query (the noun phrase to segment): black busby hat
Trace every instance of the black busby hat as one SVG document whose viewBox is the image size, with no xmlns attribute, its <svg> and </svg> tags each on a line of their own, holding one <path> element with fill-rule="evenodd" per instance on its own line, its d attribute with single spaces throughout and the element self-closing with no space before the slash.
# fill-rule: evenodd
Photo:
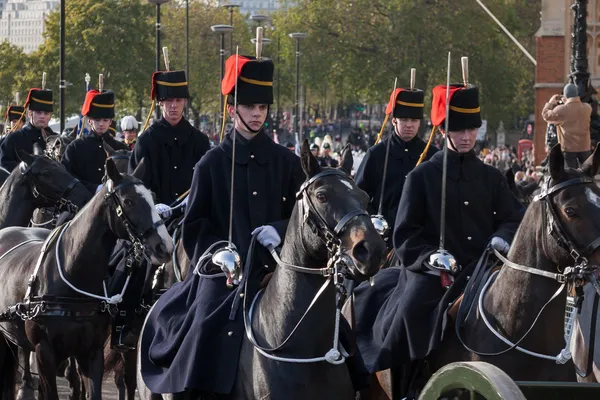
<svg viewBox="0 0 600 400">
<path fill-rule="evenodd" d="M 12 105 L 8 107 L 5 119 L 9 121 L 17 121 L 23 118 L 24 117 L 25 109 L 24 107 L 15 105 Z"/>
<path fill-rule="evenodd" d="M 258 60 L 254 57 L 248 56 L 237 56 L 237 72 L 236 69 L 236 56 L 230 56 L 226 62 L 226 70 L 221 89 L 223 95 L 234 95 L 237 84 L 237 100 L 238 104 L 273 104 L 273 83 L 274 65 L 272 60 L 264 58 Z M 230 97 L 229 103 L 233 104 L 233 97 Z"/>
<path fill-rule="evenodd" d="M 115 116 L 115 110 L 114 108 L 115 96 L 112 91 L 108 91 L 101 93 L 96 90 L 91 90 L 86 93 L 86 98 L 82 110 L 82 115 L 89 117 L 87 118 L 98 119 L 106 118 L 113 119 Z"/>
<path fill-rule="evenodd" d="M 393 118 L 401 118 L 422 119 L 424 110 L 424 91 L 417 89 L 412 90 L 403 88 L 398 88 L 392 95 L 386 111 L 387 114 L 391 113 L 393 109 Z"/>
<path fill-rule="evenodd" d="M 473 85 L 465 86 L 461 84 L 451 84 L 449 91 L 449 131 L 456 131 L 479 128 L 482 124 L 479 101 L 478 88 Z M 433 88 L 433 97 L 431 115 L 432 125 L 444 127 L 446 115 L 446 96 L 447 88 L 444 84 Z"/>
<path fill-rule="evenodd" d="M 158 71 L 153 74 L 152 79 L 152 84 L 151 99 L 160 101 L 171 98 L 184 98 L 188 99 L 190 97 L 188 87 L 188 83 L 186 78 L 185 71 Z"/>
<path fill-rule="evenodd" d="M 53 94 L 51 90 L 35 88 L 31 88 L 29 92 L 26 100 L 25 107 L 32 111 L 38 111 L 53 112 Z"/>
</svg>

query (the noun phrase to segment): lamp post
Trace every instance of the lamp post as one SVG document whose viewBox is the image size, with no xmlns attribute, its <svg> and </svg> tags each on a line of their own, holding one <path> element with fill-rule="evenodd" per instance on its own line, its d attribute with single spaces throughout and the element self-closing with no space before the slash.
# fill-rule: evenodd
<svg viewBox="0 0 600 400">
<path fill-rule="evenodd" d="M 60 3 L 60 74 L 59 93 L 60 103 L 59 107 L 60 131 L 60 135 L 64 131 L 65 125 L 65 91 L 66 87 L 65 74 L 65 6 L 65 0 L 61 0 Z"/>
<path fill-rule="evenodd" d="M 219 87 L 222 80 L 224 76 L 225 50 L 225 35 L 229 33 L 231 34 L 233 30 L 233 26 L 229 25 L 211 25 L 211 30 L 221 36 L 220 55 L 220 72 Z M 224 119 L 223 118 L 224 98 L 221 94 L 219 94 L 220 100 L 220 105 L 219 112 L 220 120 Z"/>
<path fill-rule="evenodd" d="M 190 83 L 189 68 L 189 0 L 186 0 L 186 44 L 185 48 L 186 62 L 186 78 L 188 82 L 188 87 Z M 190 101 L 186 102 L 185 113 L 186 119 L 189 119 L 189 102 Z"/>
<path fill-rule="evenodd" d="M 308 34 L 304 33 L 297 32 L 289 34 L 289 38 L 295 39 L 296 43 L 296 72 L 295 95 L 295 104 L 294 127 L 294 131 L 297 145 L 299 143 L 299 139 L 301 136 L 304 140 L 302 132 L 300 132 L 301 127 L 299 127 L 299 117 L 300 113 L 299 104 L 299 99 L 300 93 L 299 89 L 300 83 L 299 79 L 300 77 L 300 41 L 308 36 Z"/>
<path fill-rule="evenodd" d="M 257 22 L 257 25 L 259 28 L 264 21 L 268 21 L 269 17 L 265 15 L 259 14 L 254 14 L 256 15 L 251 15 L 250 18 L 253 21 Z"/>
<path fill-rule="evenodd" d="M 233 15 L 234 9 L 240 7 L 240 4 L 230 3 L 229 4 L 225 4 L 221 6 L 227 9 L 228 9 L 230 16 L 229 25 L 233 27 Z M 231 33 L 230 38 L 229 48 L 230 54 L 233 54 L 233 36 Z"/>
<path fill-rule="evenodd" d="M 156 51 L 155 58 L 156 56 L 155 70 L 158 71 L 160 70 L 160 56 L 161 52 L 160 37 L 161 24 L 160 13 L 160 6 L 169 2 L 171 0 L 148 0 L 149 3 L 156 5 L 156 34 L 155 32 L 156 40 Z M 160 118 L 160 111 L 159 107 L 156 107 L 156 119 Z"/>
</svg>

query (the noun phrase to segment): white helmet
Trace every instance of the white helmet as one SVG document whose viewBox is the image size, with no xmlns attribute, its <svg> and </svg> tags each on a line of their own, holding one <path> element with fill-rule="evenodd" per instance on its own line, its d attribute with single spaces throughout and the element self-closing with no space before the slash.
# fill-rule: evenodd
<svg viewBox="0 0 600 400">
<path fill-rule="evenodd" d="M 122 131 L 131 130 L 137 130 L 138 128 L 138 122 L 135 118 L 134 116 L 126 116 L 122 118 L 121 123 L 121 127 Z"/>
</svg>

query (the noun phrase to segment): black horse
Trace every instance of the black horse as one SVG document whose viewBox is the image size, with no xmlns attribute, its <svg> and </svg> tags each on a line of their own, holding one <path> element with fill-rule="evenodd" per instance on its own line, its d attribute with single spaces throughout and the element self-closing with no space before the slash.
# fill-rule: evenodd
<svg viewBox="0 0 600 400">
<path fill-rule="evenodd" d="M 44 156 L 38 155 L 32 155 L 19 151 L 19 156 L 23 162 L 15 168 L 0 189 L 0 228 L 15 226 L 27 226 L 36 208 L 56 207 L 62 211 L 76 212 L 78 208 L 83 206 L 91 197 L 89 191 L 65 169 L 63 165 Z"/>
<path fill-rule="evenodd" d="M 107 274 L 108 260 L 118 238 L 133 240 L 138 250 L 134 253 L 138 258 L 142 251 L 149 255 L 154 263 L 167 262 L 172 251 L 171 239 L 155 210 L 151 194 L 135 176 L 143 175 L 143 162 L 132 176 L 120 175 L 111 159 L 106 161 L 107 183 L 74 219 L 51 233 L 47 230 L 34 228 L 7 228 L 0 231 L 0 329 L 3 335 L 0 345 L 0 391 L 4 400 L 14 398 L 15 345 L 35 352 L 39 370 L 40 398 L 48 400 L 58 400 L 56 381 L 56 370 L 59 363 L 73 355 L 88 383 L 89 399 L 100 400 L 103 368 L 103 347 L 113 303 L 118 303 L 119 295 L 104 293 L 103 282 Z"/>
<path fill-rule="evenodd" d="M 600 261 L 598 238 L 600 234 L 600 188 L 593 182 L 593 177 L 600 172 L 600 148 L 596 148 L 593 154 L 579 170 L 565 169 L 563 155 L 558 144 L 552 150 L 549 156 L 549 176 L 540 196 L 531 203 L 517 232 L 507 257 L 512 262 L 503 266 L 495 279 L 489 278 L 487 291 L 476 294 L 471 312 L 459 330 L 463 343 L 454 331 L 448 331 L 438 351 L 430 355 L 427 362 L 432 372 L 451 362 L 460 361 L 485 361 L 499 367 L 515 380 L 534 381 L 571 381 L 575 379 L 573 365 L 560 365 L 553 360 L 541 359 L 514 349 L 500 339 L 486 325 L 482 316 L 486 316 L 497 333 L 522 348 L 540 354 L 554 356 L 566 345 L 563 335 L 565 317 L 566 291 L 558 292 L 564 279 L 576 286 L 586 279 L 575 275 L 564 275 L 560 278 L 552 279 L 552 274 L 560 274 L 583 260 L 577 256 L 585 257 L 589 263 L 583 274 L 593 272 Z M 385 392 L 374 395 L 365 394 L 365 398 L 382 399 L 391 397 L 391 382 L 389 370 L 377 373 L 379 383 Z M 531 267 L 528 272 L 518 266 Z M 479 295 L 483 303 L 478 308 Z"/>
<path fill-rule="evenodd" d="M 56 161 L 61 161 L 66 148 L 72 141 L 71 137 L 67 135 L 51 135 L 46 138 L 46 145 L 45 154 L 50 158 Z"/>
<path fill-rule="evenodd" d="M 278 266 L 258 300 L 246 299 L 244 315 L 248 332 L 252 332 L 256 342 L 245 340 L 242 347 L 236 382 L 232 393 L 222 398 L 243 399 L 355 399 L 355 394 L 348 369 L 334 343 L 334 337 L 339 331 L 336 322 L 344 295 L 343 282 L 335 282 L 342 276 L 354 280 L 364 280 L 376 273 L 385 256 L 385 243 L 375 230 L 366 211 L 368 200 L 367 194 L 357 187 L 349 175 L 352 165 L 352 153 L 348 147 L 344 152 L 341 169 L 321 168 L 310 152 L 308 142 L 304 141 L 300 157 L 307 178 L 298 195 L 298 200 L 291 216 L 280 258 L 276 257 Z M 151 395 L 138 374 L 138 388 L 142 399 L 149 399 Z M 273 353 L 267 350 L 265 356 L 257 350 L 256 345 L 267 347 L 283 347 Z M 298 359 L 313 359 L 322 360 L 307 363 L 294 363 Z M 284 359 L 273 359 L 273 355 Z M 333 363 L 323 361 L 325 357 Z"/>
</svg>

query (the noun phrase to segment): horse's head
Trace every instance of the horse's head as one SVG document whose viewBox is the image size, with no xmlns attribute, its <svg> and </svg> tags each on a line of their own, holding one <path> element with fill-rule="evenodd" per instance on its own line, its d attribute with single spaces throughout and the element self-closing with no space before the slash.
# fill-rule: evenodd
<svg viewBox="0 0 600 400">
<path fill-rule="evenodd" d="M 326 262 L 337 254 L 350 258 L 348 269 L 353 278 L 359 280 L 368 278 L 377 272 L 385 256 L 386 244 L 373 226 L 369 215 L 366 210 L 369 199 L 368 195 L 356 185 L 349 175 L 353 164 L 352 153 L 348 145 L 344 150 L 341 164 L 338 169 L 320 167 L 316 158 L 312 155 L 307 141 L 304 141 L 301 152 L 301 163 L 307 179 L 298 193 L 298 205 L 302 226 L 302 238 L 305 248 L 315 254 L 315 259 Z M 310 229 L 304 229 L 305 224 Z"/>
<path fill-rule="evenodd" d="M 131 152 L 123 149 L 115 150 L 109 145 L 104 141 L 103 146 L 108 158 L 114 161 L 115 165 L 120 173 L 127 173 L 128 169 L 129 160 Z"/>
<path fill-rule="evenodd" d="M 60 135 L 51 135 L 46 138 L 46 147 L 45 154 L 50 158 L 57 161 L 61 160 L 66 148 L 70 141 L 67 137 Z"/>
<path fill-rule="evenodd" d="M 173 250 L 172 240 L 162 220 L 155 209 L 155 205 L 151 193 L 137 177 L 143 176 L 145 167 L 142 159 L 132 176 L 120 174 L 112 160 L 107 158 L 106 165 L 106 183 L 100 192 L 108 203 L 108 224 L 111 230 L 117 237 L 131 241 L 138 252 L 144 248 L 150 256 L 153 262 L 159 264 L 169 261 Z M 138 257 L 142 254 L 138 253 Z"/>
<path fill-rule="evenodd" d="M 73 177 L 60 162 L 51 159 L 42 155 L 31 155 L 19 149 L 18 154 L 21 161 L 18 167 L 13 171 L 12 175 L 19 176 L 29 185 L 34 201 L 35 206 L 39 208 L 44 207 L 56 207 L 61 211 L 69 211 L 75 213 L 93 196 L 79 180 Z"/>
<path fill-rule="evenodd" d="M 551 246 L 543 246 L 547 256 L 555 265 L 563 266 L 579 264 L 585 259 L 595 266 L 600 266 L 600 188 L 594 183 L 594 176 L 600 173 L 600 147 L 596 147 L 595 151 L 583 165 L 578 170 L 565 168 L 563 154 L 559 144 L 552 148 L 549 157 L 549 175 L 543 183 L 540 194 L 535 198 L 535 202 L 541 203 L 541 218 L 544 222 L 542 228 L 542 234 L 547 235 Z"/>
</svg>

